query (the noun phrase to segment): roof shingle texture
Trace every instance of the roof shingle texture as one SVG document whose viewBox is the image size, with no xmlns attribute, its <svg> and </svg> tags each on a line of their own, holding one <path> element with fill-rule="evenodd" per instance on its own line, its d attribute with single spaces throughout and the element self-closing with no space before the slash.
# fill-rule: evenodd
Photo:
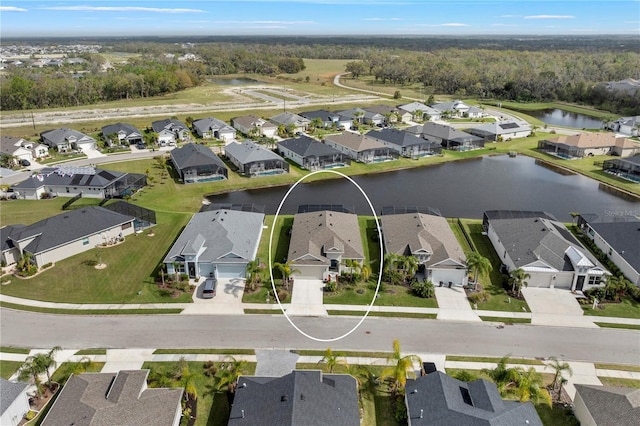
<svg viewBox="0 0 640 426">
<path fill-rule="evenodd" d="M 318 141 L 307 136 L 304 135 L 298 138 L 287 139 L 278 143 L 278 145 L 288 149 L 299 155 L 303 158 L 313 156 L 317 157 L 342 154 L 339 151 L 332 147 Z"/>
<path fill-rule="evenodd" d="M 251 141 L 245 141 L 241 143 L 232 142 L 225 147 L 225 153 L 228 157 L 232 157 L 239 161 L 242 164 L 248 164 L 253 162 L 275 160 L 285 161 L 284 159 L 273 152 Z"/>
<path fill-rule="evenodd" d="M 370 137 L 356 133 L 346 131 L 341 134 L 335 135 L 329 135 L 324 138 L 327 140 L 346 147 L 357 152 L 376 149 L 382 149 L 386 148 L 383 144 Z"/>
<path fill-rule="evenodd" d="M 177 168 L 182 170 L 190 167 L 207 166 L 213 164 L 219 167 L 226 169 L 226 166 L 222 160 L 209 148 L 203 145 L 189 143 L 179 148 L 173 149 L 170 153 L 172 159 Z"/>
<path fill-rule="evenodd" d="M 640 419 L 640 389 L 621 387 L 605 386 L 583 385 L 576 384 L 575 387 L 592 417 L 598 426 L 637 426 Z"/>
</svg>

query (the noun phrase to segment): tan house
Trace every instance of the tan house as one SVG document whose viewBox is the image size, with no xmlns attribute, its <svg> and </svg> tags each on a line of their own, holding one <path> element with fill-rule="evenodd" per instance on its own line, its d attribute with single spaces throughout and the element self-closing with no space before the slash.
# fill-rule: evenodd
<svg viewBox="0 0 640 426">
<path fill-rule="evenodd" d="M 252 136 L 255 131 L 255 134 L 269 138 L 273 138 L 277 132 L 277 126 L 274 124 L 264 119 L 251 115 L 232 118 L 231 123 L 235 129 L 248 136 Z"/>
<path fill-rule="evenodd" d="M 324 140 L 325 144 L 345 154 L 355 161 L 366 163 L 371 163 L 389 161 L 395 159 L 392 155 L 392 150 L 374 139 L 368 136 L 353 132 L 346 131 L 341 134 L 333 135 L 327 135 Z"/>
<path fill-rule="evenodd" d="M 572 135 L 563 135 L 552 139 L 542 140 L 538 142 L 538 149 L 555 156 L 566 159 L 577 158 L 581 158 L 586 156 L 605 155 L 614 155 L 622 157 L 628 157 L 640 153 L 640 143 L 625 137 L 617 137 L 614 133 L 602 132 L 596 133 L 584 133 Z"/>
<path fill-rule="evenodd" d="M 295 215 L 288 254 L 288 259 L 292 265 L 292 269 L 300 271 L 294 274 L 294 278 L 307 279 L 327 279 L 330 275 L 335 276 L 348 269 L 344 264 L 344 260 L 349 259 L 355 260 L 362 264 L 365 259 L 357 215 L 349 213 L 330 211 L 316 211 Z"/>
</svg>

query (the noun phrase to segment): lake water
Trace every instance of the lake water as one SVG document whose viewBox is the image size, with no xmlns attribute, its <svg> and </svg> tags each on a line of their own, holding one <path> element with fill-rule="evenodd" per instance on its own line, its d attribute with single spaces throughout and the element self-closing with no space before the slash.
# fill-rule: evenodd
<svg viewBox="0 0 640 426">
<path fill-rule="evenodd" d="M 522 111 L 522 112 L 537 118 L 548 124 L 575 128 L 580 129 L 597 129 L 602 128 L 602 120 L 582 114 L 567 111 L 559 109 L 542 109 L 544 110 Z"/>
<path fill-rule="evenodd" d="M 467 161 L 451 162 L 440 165 L 353 177 L 369 197 L 377 214 L 386 206 L 427 206 L 440 210 L 443 215 L 449 217 L 480 218 L 485 210 L 499 209 L 547 211 L 563 221 L 571 221 L 570 212 L 595 213 L 602 217 L 622 216 L 640 213 L 640 202 L 627 200 L 600 189 L 599 183 L 581 175 L 563 175 L 537 164 L 534 159 L 524 156 L 513 158 L 506 156 L 493 156 Z M 372 214 L 365 199 L 353 184 L 344 178 L 297 185 L 283 205 L 281 213 L 292 214 L 297 212 L 298 205 L 309 204 L 341 204 L 352 208 L 359 214 Z M 252 204 L 265 206 L 265 214 L 274 214 L 288 187 L 281 187 L 239 191 L 208 197 L 212 203 Z"/>
<path fill-rule="evenodd" d="M 215 78 L 213 79 L 208 79 L 209 82 L 220 85 L 227 86 L 249 85 L 262 84 L 267 84 L 265 83 L 254 79 L 248 78 Z"/>
</svg>

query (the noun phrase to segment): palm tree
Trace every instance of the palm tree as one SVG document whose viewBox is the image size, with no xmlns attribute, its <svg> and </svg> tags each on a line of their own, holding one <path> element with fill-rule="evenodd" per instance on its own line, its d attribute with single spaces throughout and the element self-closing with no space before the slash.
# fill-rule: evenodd
<svg viewBox="0 0 640 426">
<path fill-rule="evenodd" d="M 333 373 L 333 370 L 336 366 L 341 365 L 348 367 L 348 364 L 345 358 L 341 359 L 339 357 L 343 356 L 342 354 L 334 353 L 333 352 L 329 346 L 326 351 L 323 357 L 317 364 L 327 364 L 330 373 Z"/>
<path fill-rule="evenodd" d="M 246 368 L 248 364 L 248 362 L 244 360 L 237 360 L 232 356 L 228 356 L 226 359 L 228 363 L 226 368 L 222 368 L 218 369 L 217 382 L 218 389 L 220 390 L 226 386 L 228 392 L 232 394 L 235 393 L 238 378 Z"/>
<path fill-rule="evenodd" d="M 182 384 L 185 389 L 185 396 L 187 400 L 197 400 L 198 396 L 197 393 L 197 389 L 195 385 L 195 381 L 196 375 L 190 372 L 188 366 L 182 369 L 181 380 Z"/>
<path fill-rule="evenodd" d="M 570 377 L 573 373 L 571 366 L 566 362 L 561 362 L 555 357 L 551 357 L 548 359 L 552 362 L 545 365 L 545 368 L 553 369 L 554 373 L 554 377 L 552 383 L 552 392 L 555 394 L 556 400 L 560 400 L 561 397 L 562 387 L 566 380 L 563 375 L 563 372 L 567 372 Z"/>
<path fill-rule="evenodd" d="M 47 385 L 51 390 L 51 375 L 49 369 L 53 368 L 54 370 L 57 365 L 55 358 L 55 354 L 63 349 L 59 346 L 55 346 L 48 352 L 44 354 L 40 354 L 34 355 L 42 365 L 46 374 L 47 378 Z"/>
<path fill-rule="evenodd" d="M 400 256 L 398 260 L 399 265 L 405 274 L 405 281 L 412 278 L 416 273 L 418 268 L 418 264 L 417 259 L 413 256 Z"/>
<path fill-rule="evenodd" d="M 372 272 L 370 267 L 367 265 L 362 265 L 361 268 L 360 273 L 360 277 L 362 281 L 366 282 L 370 279 L 371 275 Z"/>
<path fill-rule="evenodd" d="M 42 398 L 42 385 L 39 376 L 47 369 L 44 366 L 36 356 L 30 356 L 25 359 L 24 364 L 20 368 L 18 373 L 18 377 L 20 381 L 25 381 L 33 378 L 34 385 L 36 386 L 37 393 L 39 398 Z"/>
<path fill-rule="evenodd" d="M 384 261 L 383 272 L 387 277 L 387 281 L 391 281 L 391 273 L 395 271 L 397 267 L 397 263 L 399 258 L 399 256 L 393 253 L 386 253 L 384 256 Z"/>
<path fill-rule="evenodd" d="M 524 280 L 531 278 L 531 274 L 526 273 L 523 269 L 519 268 L 511 271 L 510 275 L 509 282 L 512 286 L 512 292 L 517 292 L 518 297 L 522 296 L 521 295 L 521 290 L 523 286 L 525 287 L 529 284 Z"/>
<path fill-rule="evenodd" d="M 516 368 L 508 368 L 507 363 L 509 360 L 509 356 L 507 355 L 500 359 L 495 368 L 491 369 L 483 369 L 482 371 L 489 376 L 496 385 L 500 393 L 503 394 L 511 387 L 515 384 L 519 376 L 518 372 Z"/>
<path fill-rule="evenodd" d="M 73 369 L 74 374 L 80 374 L 88 371 L 94 368 L 96 364 L 90 357 L 86 356 L 83 356 L 76 364 L 74 370 Z"/>
<path fill-rule="evenodd" d="M 490 261 L 485 257 L 474 251 L 468 254 L 466 262 L 468 269 L 473 273 L 474 279 L 474 288 L 477 287 L 477 284 L 480 278 L 486 278 L 490 273 L 493 269 Z"/>
<path fill-rule="evenodd" d="M 259 261 L 255 260 L 252 260 L 247 263 L 246 270 L 246 279 L 250 290 L 253 291 L 256 289 L 255 285 L 259 278 L 263 268 L 260 265 Z"/>
<path fill-rule="evenodd" d="M 352 278 L 359 275 L 360 270 L 361 272 L 362 266 L 358 260 L 352 259 L 345 259 L 341 263 L 347 268 L 349 268 L 349 273 L 351 277 Z"/>
<path fill-rule="evenodd" d="M 276 262 L 273 264 L 273 268 L 277 269 L 281 273 L 283 286 L 288 290 L 288 286 L 289 278 L 292 274 L 300 271 L 296 269 L 292 269 L 289 261 L 284 263 Z"/>
<path fill-rule="evenodd" d="M 551 406 L 551 398 L 547 390 L 542 385 L 542 375 L 536 371 L 532 366 L 526 370 L 520 368 L 515 369 L 518 375 L 514 387 L 513 392 L 518 398 L 520 402 L 532 401 L 536 404 L 542 403 Z"/>
<path fill-rule="evenodd" d="M 407 376 L 414 378 L 416 376 L 413 370 L 415 362 L 422 365 L 421 359 L 416 355 L 408 355 L 402 356 L 400 347 L 400 343 L 398 339 L 393 340 L 393 353 L 388 359 L 395 364 L 387 368 L 385 368 L 381 374 L 382 379 L 392 378 L 393 382 L 392 391 L 395 393 L 403 389 L 406 384 Z"/>
</svg>

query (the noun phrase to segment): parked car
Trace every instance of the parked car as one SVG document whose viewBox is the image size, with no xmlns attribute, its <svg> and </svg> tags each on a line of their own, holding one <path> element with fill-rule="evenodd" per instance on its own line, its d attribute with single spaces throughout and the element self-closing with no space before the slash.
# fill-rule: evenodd
<svg viewBox="0 0 640 426">
<path fill-rule="evenodd" d="M 211 277 L 207 278 L 204 284 L 202 296 L 205 299 L 210 299 L 216 296 L 217 279 Z"/>
<path fill-rule="evenodd" d="M 21 165 L 27 167 L 25 166 L 30 166 L 31 164 L 28 160 L 24 159 L 21 159 L 20 162 Z"/>
</svg>

